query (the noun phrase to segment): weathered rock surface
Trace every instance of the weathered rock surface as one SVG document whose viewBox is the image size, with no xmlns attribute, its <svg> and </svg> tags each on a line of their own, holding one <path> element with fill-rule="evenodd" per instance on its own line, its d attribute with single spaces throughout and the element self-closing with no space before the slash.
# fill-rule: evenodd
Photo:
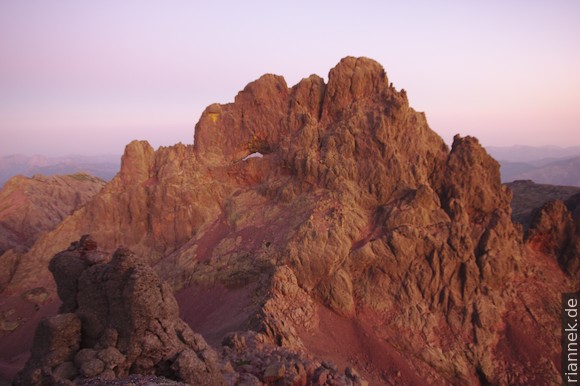
<svg viewBox="0 0 580 386">
<path fill-rule="evenodd" d="M 16 268 L 19 255 L 27 251 L 37 240 L 41 235 L 54 229 L 64 219 L 84 204 L 100 191 L 105 184 L 105 181 L 87 174 L 77 173 L 77 174 L 47 177 L 40 175 L 36 175 L 30 178 L 21 176 L 12 177 L 0 191 L 0 293 L 11 280 Z"/>
<path fill-rule="evenodd" d="M 281 347 L 264 334 L 251 331 L 236 333 L 226 336 L 223 343 L 224 345 L 222 355 L 230 360 L 232 368 L 237 375 L 232 380 L 238 385 L 253 385 L 272 384 L 295 385 L 335 385 L 348 386 L 369 384 L 361 376 L 348 370 L 340 371 L 337 366 L 329 362 L 318 360 L 303 351 L 285 347 Z"/>
<path fill-rule="evenodd" d="M 33 245 L 40 235 L 53 229 L 64 219 L 98 193 L 105 184 L 105 181 L 87 174 L 78 173 L 78 174 L 48 177 L 40 175 L 36 175 L 30 178 L 21 176 L 12 177 L 4 186 L 0 192 L 0 255 L 10 249 L 15 248 L 17 252 L 23 252 Z"/>
<path fill-rule="evenodd" d="M 522 224 L 524 231 L 528 229 L 535 214 L 536 210 L 549 201 L 556 200 L 565 201 L 575 194 L 580 193 L 580 187 L 564 186 L 538 184 L 530 180 L 519 180 L 504 184 L 513 191 L 513 197 L 511 202 L 512 212 L 512 221 Z"/>
<path fill-rule="evenodd" d="M 578 283 L 578 278 L 580 274 L 580 193 L 569 198 L 566 203 L 559 200 L 549 201 L 537 210 L 525 237 L 526 242 L 530 247 L 555 259 L 565 272 Z"/>
<path fill-rule="evenodd" d="M 38 385 L 94 378 L 113 379 L 123 377 L 133 373 L 163 375 L 190 384 L 225 385 L 217 354 L 199 334 L 195 334 L 178 316 L 178 307 L 170 287 L 161 282 L 153 270 L 127 249 L 118 249 L 109 262 L 106 257 L 94 260 L 94 255 L 98 253 L 95 241 L 86 235 L 79 242 L 73 243 L 69 249 L 56 255 L 50 263 L 63 303 L 60 314 L 44 319 L 37 330 L 31 357 L 26 366 L 16 379 L 15 385 Z"/>
<path fill-rule="evenodd" d="M 208 106 L 196 127 L 194 145 L 153 149 L 143 141 L 127 145 L 120 173 L 94 199 L 40 239 L 22 259 L 9 288 L 14 295 L 29 289 L 47 273 L 48 258 L 83 233 L 91 233 L 105 252 L 124 244 L 140 258 L 139 273 L 149 264 L 176 289 L 185 318 L 193 329 L 225 343 L 221 356 L 231 367 L 224 375 L 229 383 L 335 384 L 404 384 L 557 384 L 559 341 L 553 334 L 559 321 L 559 293 L 572 290 L 574 283 L 549 256 L 522 244 L 521 230 L 511 222 L 510 191 L 500 184 L 499 167 L 474 138 L 455 136 L 451 151 L 429 127 L 424 114 L 412 110 L 405 92 L 394 89 L 380 64 L 365 58 L 345 58 L 329 72 L 328 83 L 314 75 L 289 88 L 282 77 L 267 74 L 244 88 L 230 104 Z M 108 372 L 100 351 L 114 346 L 136 370 L 150 369 L 154 360 L 175 352 L 149 335 L 139 335 L 154 351 L 133 351 L 129 330 L 158 332 L 133 319 L 123 321 L 104 312 L 103 292 L 124 299 L 117 286 L 104 287 L 103 276 L 117 277 L 125 268 L 120 257 L 108 264 L 85 243 L 60 255 L 50 264 L 63 301 L 62 312 L 75 313 L 83 325 L 81 347 L 99 351 L 95 357 L 89 351 L 85 374 Z M 194 352 L 186 350 L 165 367 L 197 368 Z M 157 306 L 160 315 L 174 314 L 172 305 Z M 69 274 L 83 279 L 75 285 L 64 279 Z M 71 255 L 83 255 L 84 263 L 70 263 Z M 167 287 L 154 290 L 168 298 Z M 141 305 L 128 311 L 140 315 Z M 258 151 L 263 157 L 245 158 Z M 118 307 L 115 316 L 128 312 Z"/>
</svg>

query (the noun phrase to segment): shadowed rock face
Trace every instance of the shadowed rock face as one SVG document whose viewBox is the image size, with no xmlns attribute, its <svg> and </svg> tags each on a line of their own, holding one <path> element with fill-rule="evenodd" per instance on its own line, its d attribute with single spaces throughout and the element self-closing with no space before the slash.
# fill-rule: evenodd
<svg viewBox="0 0 580 386">
<path fill-rule="evenodd" d="M 556 200 L 565 201 L 575 195 L 580 194 L 580 188 L 576 187 L 538 184 L 530 180 L 519 180 L 505 184 L 513 192 L 513 198 L 511 203 L 512 211 L 512 221 L 522 224 L 523 230 L 526 231 L 529 227 L 537 209 L 543 206 L 546 202 Z"/>
<path fill-rule="evenodd" d="M 548 255 L 556 260 L 564 271 L 572 278 L 575 278 L 577 284 L 580 270 L 580 194 L 576 194 L 568 199 L 565 203 L 559 200 L 549 201 L 540 208 L 537 209 L 530 226 L 525 236 L 526 243 L 532 248 Z"/>
<path fill-rule="evenodd" d="M 576 289 L 579 287 L 580 261 L 580 197 L 579 188 L 564 186 L 558 186 L 537 184 L 529 181 L 517 181 L 507 184 L 514 193 L 514 199 L 511 204 L 514 210 L 512 217 L 514 221 L 522 224 L 524 231 L 524 244 L 532 251 L 547 256 L 557 262 L 561 268 L 572 280 Z"/>
<path fill-rule="evenodd" d="M 372 383 L 483 384 L 546 384 L 558 381 L 559 341 L 547 331 L 558 331 L 560 292 L 569 291 L 574 284 L 545 253 L 522 247 L 520 230 L 511 223 L 510 191 L 500 184 L 499 167 L 474 138 L 455 136 L 451 151 L 429 127 L 424 114 L 412 110 L 405 92 L 394 89 L 380 64 L 365 58 L 345 58 L 329 72 L 328 83 L 314 75 L 289 88 L 282 77 L 267 74 L 244 88 L 230 104 L 208 106 L 197 123 L 194 146 L 178 145 L 153 151 L 145 141 L 128 144 L 120 173 L 89 203 L 64 221 L 58 229 L 46 235 L 24 256 L 10 288 L 14 294 L 33 285 L 32 277 L 46 277 L 46 259 L 83 233 L 91 233 L 106 252 L 124 244 L 180 292 L 180 306 L 192 328 L 225 343 L 223 358 L 230 358 L 236 381 L 252 379 L 329 384 L 339 378 L 353 385 L 352 366 Z M 103 319 L 79 302 L 86 297 L 101 301 L 91 288 L 101 285 L 101 265 L 65 264 L 56 266 L 51 264 L 63 303 L 62 312 L 74 312 L 86 327 L 81 344 L 96 343 L 105 327 L 94 321 Z M 59 278 L 60 273 L 76 275 L 86 283 L 76 287 Z M 119 322 L 114 327 L 118 332 L 140 327 Z M 306 356 L 310 353 L 337 363 L 333 365 Z M 86 255 L 98 262 L 99 256 L 87 250 Z M 256 151 L 262 158 L 245 158 Z M 119 337 L 122 352 L 127 347 Z M 226 320 L 229 332 L 221 328 Z"/>
</svg>

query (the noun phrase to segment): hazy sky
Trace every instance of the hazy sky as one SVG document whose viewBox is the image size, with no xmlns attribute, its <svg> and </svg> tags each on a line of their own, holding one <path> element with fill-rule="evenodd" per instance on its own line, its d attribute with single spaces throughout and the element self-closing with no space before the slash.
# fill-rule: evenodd
<svg viewBox="0 0 580 386">
<path fill-rule="evenodd" d="M 238 91 L 265 72 L 283 75 L 290 86 L 314 72 L 326 78 L 329 70 L 345 55 L 366 56 L 380 61 L 396 88 L 406 88 L 412 107 L 426 113 L 431 127 L 449 143 L 454 133 L 476 135 L 484 145 L 580 145 L 580 0 L 470 1 L 246 1 L 111 0 L 85 1 L 0 0 L 0 155 L 15 153 L 50 155 L 120 153 L 131 139 L 147 139 L 154 146 L 193 142 L 193 128 L 205 106 L 215 102 L 231 102 Z"/>
</svg>

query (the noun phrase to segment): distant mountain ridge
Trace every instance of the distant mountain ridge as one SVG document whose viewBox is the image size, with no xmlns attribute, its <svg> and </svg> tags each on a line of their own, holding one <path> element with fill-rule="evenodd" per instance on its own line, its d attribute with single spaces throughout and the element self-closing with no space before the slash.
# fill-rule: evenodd
<svg viewBox="0 0 580 386">
<path fill-rule="evenodd" d="M 549 146 L 534 146 L 515 145 L 511 146 L 485 146 L 485 147 L 489 154 L 497 160 L 503 160 L 513 162 L 521 162 L 534 164 L 534 166 L 542 166 L 556 160 L 567 158 L 571 158 L 576 156 L 580 156 L 580 146 L 567 147 Z M 535 164 L 535 162 L 544 160 L 539 164 Z"/>
<path fill-rule="evenodd" d="M 518 179 L 531 179 L 538 183 L 572 186 L 580 187 L 580 156 L 573 158 L 555 161 L 544 166 L 527 171 L 517 176 Z"/>
<path fill-rule="evenodd" d="M 508 147 L 487 147 L 488 152 L 501 164 L 501 177 L 503 183 L 519 180 L 532 180 L 537 183 L 544 184 L 572 186 L 580 187 L 580 147 L 566 147 L 568 148 L 550 146 L 546 147 L 514 146 Z"/>
<path fill-rule="evenodd" d="M 111 180 L 120 168 L 120 155 L 97 155 L 93 156 L 79 155 L 71 155 L 55 157 L 51 157 L 40 155 L 29 156 L 18 154 L 12 154 L 14 155 L 0 156 L 0 187 L 13 176 L 20 175 L 31 177 L 36 174 L 40 174 L 48 176 L 58 174 L 60 175 L 84 172 L 100 178 L 104 180 Z"/>
</svg>

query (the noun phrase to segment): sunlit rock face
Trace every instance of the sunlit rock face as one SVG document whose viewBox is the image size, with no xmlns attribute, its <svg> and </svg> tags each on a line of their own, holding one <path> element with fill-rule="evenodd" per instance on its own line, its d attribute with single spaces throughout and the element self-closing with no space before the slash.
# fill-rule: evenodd
<svg viewBox="0 0 580 386">
<path fill-rule="evenodd" d="M 381 65 L 371 59 L 346 57 L 330 71 L 327 82 L 314 74 L 290 88 L 281 76 L 265 75 L 245 87 L 230 104 L 208 106 L 196 126 L 194 144 L 153 149 L 145 142 L 132 142 L 126 149 L 120 173 L 91 201 L 38 241 L 21 261 L 9 288 L 14 294 L 28 289 L 46 276 L 46 291 L 55 291 L 47 269 L 49 259 L 83 234 L 90 233 L 105 254 L 122 245 L 132 250 L 140 263 L 153 266 L 158 275 L 175 289 L 183 320 L 221 351 L 221 360 L 231 364 L 224 376 L 232 382 L 285 382 L 291 384 L 364 384 L 464 384 L 547 384 L 560 382 L 557 367 L 560 341 L 551 335 L 559 327 L 559 294 L 572 288 L 574 283 L 549 256 L 523 245 L 521 230 L 510 221 L 511 192 L 500 183 L 499 166 L 473 137 L 455 136 L 451 150 L 429 127 L 424 114 L 411 109 L 405 91 L 395 89 Z M 80 347 L 101 337 L 97 331 L 89 337 L 81 334 Z M 64 296 L 65 307 L 75 307 Z M 127 358 L 126 349 L 115 346 Z"/>
</svg>

